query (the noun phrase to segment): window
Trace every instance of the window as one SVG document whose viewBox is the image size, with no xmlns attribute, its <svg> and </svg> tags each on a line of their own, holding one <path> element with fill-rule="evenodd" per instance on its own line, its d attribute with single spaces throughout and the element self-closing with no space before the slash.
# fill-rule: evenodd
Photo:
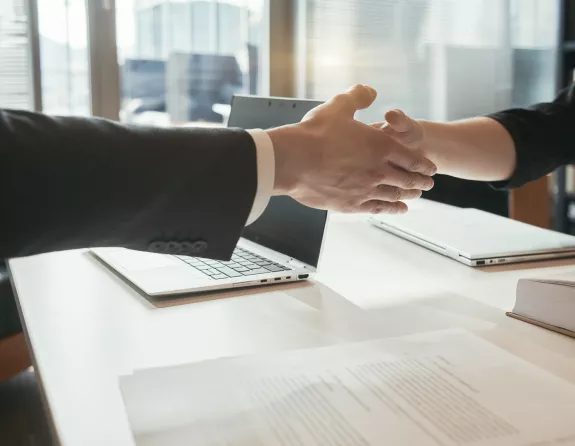
<svg viewBox="0 0 575 446">
<path fill-rule="evenodd" d="M 116 0 L 116 23 L 122 102 L 120 114 L 122 120 L 127 122 L 160 125 L 224 125 L 229 115 L 229 105 L 234 94 L 262 94 L 261 77 L 265 71 L 262 62 L 262 32 L 265 0 Z"/>
<path fill-rule="evenodd" d="M 24 0 L 1 0 L 0 5 L 0 107 L 18 109 L 32 109 L 31 74 L 29 56 L 28 27 L 28 19 L 25 11 Z"/>
<path fill-rule="evenodd" d="M 401 108 L 415 117 L 438 120 L 452 120 L 490 112 L 514 105 L 523 105 L 553 98 L 555 88 L 555 60 L 558 30 L 558 0 L 300 0 L 298 14 L 300 29 L 305 29 L 304 50 L 298 55 L 305 70 L 299 93 L 314 98 L 324 99 L 356 83 L 370 84 L 378 90 L 379 96 L 373 107 L 359 114 L 360 119 L 379 122 L 390 108 Z"/>
<path fill-rule="evenodd" d="M 41 76 L 43 111 L 50 114 L 61 115 L 87 115 L 91 114 L 90 105 L 89 72 L 86 10 L 84 0 L 38 0 L 38 7 L 40 46 Z"/>
</svg>

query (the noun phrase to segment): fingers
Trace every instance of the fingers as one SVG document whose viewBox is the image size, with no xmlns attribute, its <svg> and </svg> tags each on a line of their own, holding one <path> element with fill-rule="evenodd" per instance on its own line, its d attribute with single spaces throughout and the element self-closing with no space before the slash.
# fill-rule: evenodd
<svg viewBox="0 0 575 446">
<path fill-rule="evenodd" d="M 390 128 L 396 132 L 401 133 L 405 133 L 415 130 L 416 122 L 406 115 L 403 111 L 399 110 L 389 110 L 385 115 L 385 120 L 387 124 Z"/>
<path fill-rule="evenodd" d="M 408 172 L 418 173 L 425 176 L 434 176 L 437 172 L 437 168 L 435 164 L 420 154 L 407 149 L 397 148 L 393 148 L 386 156 L 386 161 L 395 165 L 396 166 L 401 168 Z"/>
<path fill-rule="evenodd" d="M 376 98 L 377 94 L 376 90 L 368 86 L 360 85 L 356 85 L 351 88 L 345 93 L 339 94 L 333 97 L 326 103 L 326 107 L 331 108 L 335 111 L 341 112 L 349 117 L 353 117 L 358 110 L 365 109 L 372 105 Z"/>
<path fill-rule="evenodd" d="M 362 204 L 358 212 L 364 213 L 379 214 L 403 214 L 408 211 L 408 207 L 405 203 L 401 202 L 390 202 L 375 200 L 371 200 Z"/>
<path fill-rule="evenodd" d="M 414 190 L 412 189 L 427 191 L 433 188 L 434 184 L 433 179 L 429 176 L 395 167 L 390 165 L 387 165 L 382 169 L 381 174 L 376 180 L 376 184 L 391 186 L 406 190 Z"/>
<path fill-rule="evenodd" d="M 422 126 L 415 120 L 409 117 L 401 110 L 392 110 L 387 112 L 385 116 L 386 120 L 379 128 L 396 141 L 409 148 L 418 148 L 423 141 L 424 138 Z"/>
<path fill-rule="evenodd" d="M 396 202 L 408 200 L 413 200 L 421 197 L 422 191 L 418 189 L 403 189 L 399 187 L 382 184 L 377 186 L 371 199 L 376 200 L 390 202 Z"/>
</svg>

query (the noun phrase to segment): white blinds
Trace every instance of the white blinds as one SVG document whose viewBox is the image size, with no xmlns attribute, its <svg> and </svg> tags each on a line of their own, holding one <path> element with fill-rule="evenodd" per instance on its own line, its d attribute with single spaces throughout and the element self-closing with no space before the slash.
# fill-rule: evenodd
<svg viewBox="0 0 575 446">
<path fill-rule="evenodd" d="M 27 28 L 27 18 L 25 12 L 24 0 L 0 0 L 0 107 L 5 108 L 30 109 L 32 100 L 30 88 L 30 77 Z"/>
<path fill-rule="evenodd" d="M 401 108 L 417 117 L 440 120 L 450 120 L 489 112 L 514 105 L 525 105 L 530 102 L 552 99 L 555 89 L 555 61 L 558 19 L 558 0 L 300 0 L 300 19 L 306 31 L 304 50 L 299 56 L 306 67 L 305 94 L 310 97 L 323 99 L 356 83 L 370 84 L 378 90 L 379 96 L 375 106 L 359 115 L 363 120 L 372 121 L 381 120 L 385 111 L 391 108 Z"/>
</svg>

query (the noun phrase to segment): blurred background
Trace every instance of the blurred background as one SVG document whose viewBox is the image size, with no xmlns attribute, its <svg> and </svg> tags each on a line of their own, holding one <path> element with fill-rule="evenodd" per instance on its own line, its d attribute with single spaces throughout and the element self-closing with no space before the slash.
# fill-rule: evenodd
<svg viewBox="0 0 575 446">
<path fill-rule="evenodd" d="M 294 55 L 303 71 L 297 90 L 298 96 L 323 99 L 358 82 L 373 85 L 380 93 L 377 105 L 359 116 L 366 120 L 380 120 L 386 109 L 399 106 L 417 117 L 440 120 L 456 119 L 517 105 L 552 99 L 556 89 L 556 64 L 559 0 L 306 0 L 297 2 L 295 38 L 300 40 Z M 89 40 L 87 2 L 114 7 L 117 66 L 109 68 L 119 70 L 121 101 L 117 116 L 126 121 L 162 125 L 195 122 L 222 123 L 232 94 L 269 94 L 270 71 L 268 49 L 274 26 L 270 21 L 270 5 L 264 0 L 115 0 L 92 1 L 78 0 L 36 0 L 40 59 L 43 111 L 57 114 L 91 115 L 90 86 L 90 51 L 105 51 Z M 1 0 L 0 15 L 0 104 L 5 107 L 31 108 L 29 45 L 26 0 Z"/>
</svg>

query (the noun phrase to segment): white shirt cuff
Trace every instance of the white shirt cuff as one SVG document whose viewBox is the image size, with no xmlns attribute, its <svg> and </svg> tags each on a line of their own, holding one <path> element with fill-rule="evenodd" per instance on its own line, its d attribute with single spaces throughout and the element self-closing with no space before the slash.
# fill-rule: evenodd
<svg viewBox="0 0 575 446">
<path fill-rule="evenodd" d="M 257 188 L 251 212 L 246 225 L 249 225 L 259 218 L 266 208 L 272 195 L 275 179 L 275 161 L 273 143 L 266 131 L 259 129 L 247 130 L 253 139 L 256 147 L 257 165 Z"/>
</svg>

